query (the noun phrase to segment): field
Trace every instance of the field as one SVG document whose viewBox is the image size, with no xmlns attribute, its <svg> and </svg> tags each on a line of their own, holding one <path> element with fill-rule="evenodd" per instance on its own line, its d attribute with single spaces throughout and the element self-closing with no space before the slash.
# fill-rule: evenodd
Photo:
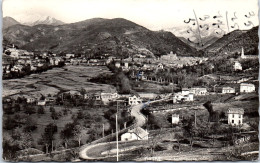
<svg viewBox="0 0 260 163">
<path fill-rule="evenodd" d="M 104 73 L 112 73 L 105 66 L 91 67 L 83 65 L 71 65 L 61 68 L 55 68 L 47 71 L 40 74 L 33 74 L 20 79 L 3 80 L 3 97 L 17 94 L 21 95 L 31 95 L 39 98 L 40 94 L 47 95 L 49 94 L 54 95 L 61 91 L 81 90 L 79 89 L 83 88 L 88 91 L 95 90 L 105 90 L 114 89 L 114 87 L 109 85 L 103 84 L 99 84 L 88 82 L 89 79 Z"/>
</svg>

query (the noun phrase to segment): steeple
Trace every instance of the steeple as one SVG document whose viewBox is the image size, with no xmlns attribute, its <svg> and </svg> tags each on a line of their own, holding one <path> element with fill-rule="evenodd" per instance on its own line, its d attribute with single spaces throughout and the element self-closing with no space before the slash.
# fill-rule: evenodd
<svg viewBox="0 0 260 163">
<path fill-rule="evenodd" d="M 242 46 L 241 57 L 242 59 L 245 58 L 244 54 L 244 50 Z"/>
</svg>

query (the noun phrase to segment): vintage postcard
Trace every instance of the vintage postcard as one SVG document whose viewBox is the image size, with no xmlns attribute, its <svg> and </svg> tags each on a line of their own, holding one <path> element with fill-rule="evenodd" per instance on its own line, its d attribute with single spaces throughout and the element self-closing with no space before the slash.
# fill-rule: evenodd
<svg viewBox="0 0 260 163">
<path fill-rule="evenodd" d="M 259 152 L 259 116 L 258 112 L 259 102 L 258 90 L 259 86 L 258 31 L 259 25 L 257 0 L 94 0 L 3 0 L 2 53 L 2 107 L 3 111 L 2 124 L 2 160 L 11 162 L 16 161 L 34 162 L 45 161 L 63 162 L 94 161 L 244 161 L 258 160 Z"/>
</svg>

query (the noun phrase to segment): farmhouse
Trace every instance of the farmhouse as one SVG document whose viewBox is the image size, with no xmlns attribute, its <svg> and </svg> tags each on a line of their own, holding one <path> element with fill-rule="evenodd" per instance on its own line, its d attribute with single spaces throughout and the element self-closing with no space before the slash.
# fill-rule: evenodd
<svg viewBox="0 0 260 163">
<path fill-rule="evenodd" d="M 255 88 L 254 84 L 245 83 L 241 83 L 240 86 L 240 92 L 243 93 L 241 92 L 245 93 L 254 92 L 255 90 Z"/>
<path fill-rule="evenodd" d="M 193 95 L 192 93 L 187 94 L 183 95 L 182 92 L 177 92 L 179 93 L 174 94 L 173 99 L 173 103 L 181 102 L 186 101 L 193 101 L 194 100 Z"/>
<path fill-rule="evenodd" d="M 191 88 L 189 91 L 189 92 L 194 94 L 195 95 L 206 95 L 207 91 L 207 89 L 205 88 Z"/>
<path fill-rule="evenodd" d="M 133 95 L 128 98 L 129 99 L 128 104 L 131 105 L 136 105 L 142 103 L 142 101 L 139 95 Z"/>
<path fill-rule="evenodd" d="M 179 122 L 179 115 L 177 114 L 173 114 L 172 117 L 172 124 L 178 124 Z"/>
<path fill-rule="evenodd" d="M 115 65 L 115 67 L 120 68 L 121 67 L 121 63 L 120 62 L 116 62 Z"/>
<path fill-rule="evenodd" d="M 37 105 L 43 106 L 46 105 L 46 101 L 44 100 L 39 100 L 37 103 Z"/>
<path fill-rule="evenodd" d="M 241 64 L 237 61 L 236 60 L 234 64 L 234 68 L 235 72 L 237 70 L 242 70 L 242 68 Z"/>
<path fill-rule="evenodd" d="M 70 58 L 74 58 L 75 56 L 75 54 L 66 54 L 66 58 L 69 59 Z"/>
<path fill-rule="evenodd" d="M 227 112 L 228 116 L 228 124 L 233 125 L 242 125 L 243 123 L 243 119 L 244 109 L 240 108 L 230 108 L 230 110 L 229 108 Z"/>
<path fill-rule="evenodd" d="M 116 93 L 106 93 L 102 92 L 101 95 L 101 99 L 103 103 L 104 101 L 104 104 L 108 104 L 109 102 L 114 100 L 118 98 L 118 94 Z"/>
<path fill-rule="evenodd" d="M 35 98 L 31 97 L 27 97 L 26 100 L 27 103 L 34 103 L 36 101 Z"/>
<path fill-rule="evenodd" d="M 122 135 L 121 136 L 121 141 L 125 141 L 140 140 L 148 140 L 148 135 L 149 135 L 148 131 L 145 130 L 140 127 L 136 127 L 138 128 L 135 128 L 131 130 L 130 130 L 126 133 Z"/>
<path fill-rule="evenodd" d="M 227 87 L 223 87 L 222 89 L 222 93 L 225 94 L 232 93 L 230 94 L 235 93 L 235 88 Z"/>
<path fill-rule="evenodd" d="M 188 95 L 190 92 L 191 91 L 187 88 L 182 88 L 182 90 L 181 94 L 184 95 Z"/>
</svg>

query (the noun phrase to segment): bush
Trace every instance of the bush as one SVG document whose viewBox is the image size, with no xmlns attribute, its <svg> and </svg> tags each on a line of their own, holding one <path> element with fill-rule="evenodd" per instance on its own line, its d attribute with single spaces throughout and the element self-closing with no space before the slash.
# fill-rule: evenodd
<svg viewBox="0 0 260 163">
<path fill-rule="evenodd" d="M 42 107 L 38 108 L 38 109 L 37 113 L 40 114 L 44 114 L 45 112 L 44 113 L 44 109 L 45 108 Z"/>
</svg>

